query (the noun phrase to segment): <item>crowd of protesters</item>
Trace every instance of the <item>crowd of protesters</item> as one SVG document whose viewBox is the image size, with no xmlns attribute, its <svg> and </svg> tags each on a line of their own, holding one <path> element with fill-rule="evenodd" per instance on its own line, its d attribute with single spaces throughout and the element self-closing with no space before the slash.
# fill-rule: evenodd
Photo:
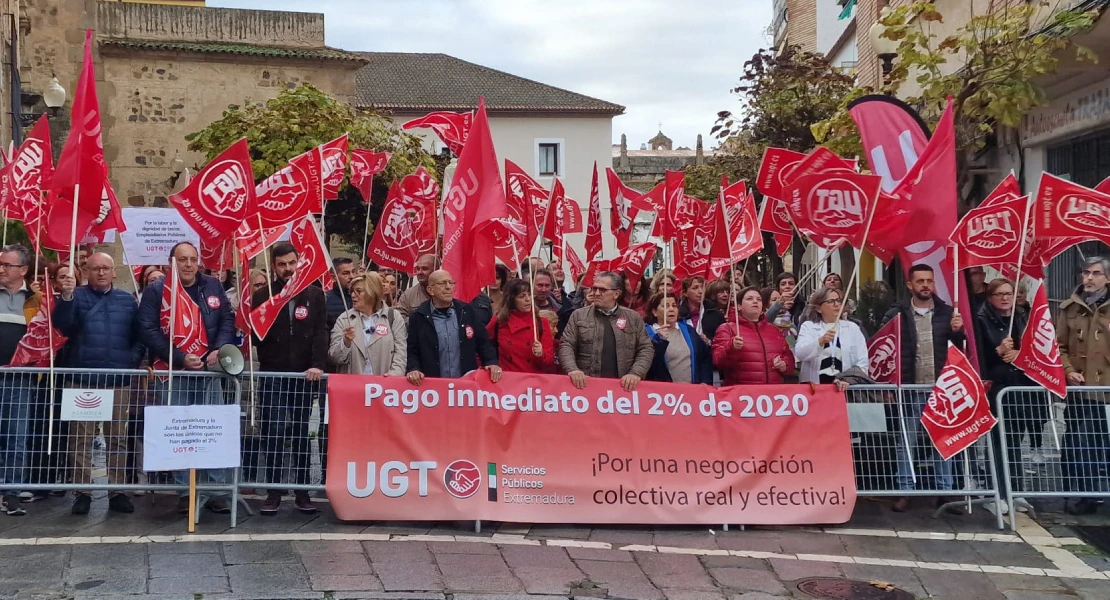
<svg viewBox="0 0 1110 600">
<path fill-rule="evenodd" d="M 202 271 L 197 249 L 185 241 L 171 252 L 183 290 L 197 304 L 209 344 L 203 357 L 172 348 L 159 320 L 168 267 L 148 266 L 135 276 L 136 295 L 115 286 L 116 268 L 108 254 L 83 252 L 76 277 L 65 263 L 51 265 L 48 271 L 55 294 L 54 325 L 69 340 L 56 357 L 56 366 L 90 369 L 135 369 L 160 359 L 185 372 L 211 368 L 225 343 L 252 348 L 259 372 L 304 374 L 300 377 L 261 377 L 257 393 L 261 439 L 244 444 L 243 481 L 257 481 L 259 456 L 266 457 L 262 480 L 278 487 L 267 490 L 260 513 L 276 514 L 292 483 L 295 509 L 308 513 L 317 511 L 308 492 L 310 441 L 315 435 L 326 465 L 327 426 L 309 431 L 314 399 L 325 397 L 321 381 L 325 372 L 405 377 L 414 386 L 428 377 L 456 378 L 482 368 L 495 383 L 504 371 L 567 375 L 569 384 L 582 389 L 590 378 L 616 379 L 625 390 L 634 390 L 641 380 L 718 385 L 751 385 L 793 383 L 831 384 L 844 391 L 851 384 L 870 382 L 866 332 L 850 315 L 841 277 L 831 272 L 808 299 L 797 297 L 797 277 L 780 273 L 773 287 L 761 289 L 726 279 L 707 281 L 700 276 L 681 280 L 665 269 L 649 280 L 617 272 L 600 272 L 586 285 L 568 286 L 562 268 L 533 258 L 518 273 L 499 266 L 495 283 L 471 302 L 456 300 L 454 274 L 441 270 L 432 254 L 417 259 L 414 283 L 400 294 L 397 273 L 385 268 L 368 271 L 346 258 L 335 259 L 333 289 L 310 285 L 287 302 L 267 335 L 244 341 L 235 328 L 236 288 L 233 273 Z M 969 332 L 977 337 L 983 378 L 990 383 L 991 402 L 1004 387 L 1031 383 L 1013 364 L 1028 317 L 1027 304 L 1009 279 L 986 280 L 981 268 L 970 273 L 975 309 L 966 329 L 964 317 L 935 295 L 934 272 L 925 264 L 908 270 L 908 298 L 890 308 L 884 323 L 901 314 L 901 376 L 904 383 L 932 384 L 945 364 L 948 344 L 963 345 Z M 0 388 L 0 486 L 7 515 L 24 515 L 23 504 L 37 497 L 21 489 L 26 484 L 92 484 L 91 447 L 98 423 L 58 423 L 56 447 L 64 458 L 36 462 L 42 446 L 27 439 L 43 436 L 33 386 L 9 373 Z M 1087 259 L 1080 288 L 1062 307 L 1057 327 L 1063 361 L 1070 385 L 1102 385 L 1110 381 L 1110 335 L 1099 334 L 1110 319 L 1107 259 Z M 66 385 L 120 390 L 112 422 L 103 425 L 109 484 L 136 483 L 142 414 L 137 396 L 147 396 L 125 377 L 88 377 Z M 0 363 L 8 364 L 30 321 L 41 307 L 41 283 L 28 273 L 32 258 L 21 246 L 7 246 L 0 255 Z M 1074 492 L 1106 491 L 1082 454 L 1106 434 L 1087 430 L 1101 404 L 1081 398 L 1070 399 L 1062 463 L 1085 487 Z M 258 306 L 289 283 L 299 263 L 297 249 L 281 242 L 268 251 L 272 280 L 259 270 L 247 273 L 251 306 Z M 224 402 L 225 395 L 218 378 L 178 378 L 172 394 L 161 384 L 154 386 L 157 402 L 174 405 Z M 1028 410 L 1008 427 L 1010 453 L 1018 452 L 1023 434 L 1036 446 L 1048 411 Z M 908 495 L 895 501 L 893 511 L 906 511 L 915 484 L 910 457 L 899 444 L 897 483 Z M 903 427 L 916 440 L 928 392 L 907 394 Z M 953 462 L 930 456 L 937 490 L 954 490 Z M 135 509 L 125 492 L 112 491 L 107 508 L 126 514 Z M 92 500 L 86 489 L 74 494 L 73 513 L 88 514 Z M 227 497 L 210 495 L 205 507 L 214 512 L 228 512 Z M 218 484 L 229 482 L 226 470 L 201 472 L 203 479 Z M 293 451 L 293 482 L 283 482 L 286 449 Z M 1085 498 L 1069 510 L 1092 513 L 1097 501 Z M 188 496 L 182 495 L 177 510 L 188 511 Z M 1012 475 L 1015 491 L 1022 486 L 1019 473 Z M 1000 456 L 1000 433 L 991 441 Z M 169 475 L 183 486 L 184 472 Z"/>
</svg>

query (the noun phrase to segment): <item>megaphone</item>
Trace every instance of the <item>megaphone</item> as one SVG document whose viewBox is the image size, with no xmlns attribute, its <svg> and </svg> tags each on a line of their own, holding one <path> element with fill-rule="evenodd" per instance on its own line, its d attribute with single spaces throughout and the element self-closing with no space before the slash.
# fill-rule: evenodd
<svg viewBox="0 0 1110 600">
<path fill-rule="evenodd" d="M 245 367 L 245 363 L 244 358 L 240 350 L 235 346 L 231 344 L 225 344 L 218 351 L 216 364 L 212 366 L 209 370 L 218 372 L 222 372 L 232 376 L 236 376 L 242 373 Z"/>
</svg>

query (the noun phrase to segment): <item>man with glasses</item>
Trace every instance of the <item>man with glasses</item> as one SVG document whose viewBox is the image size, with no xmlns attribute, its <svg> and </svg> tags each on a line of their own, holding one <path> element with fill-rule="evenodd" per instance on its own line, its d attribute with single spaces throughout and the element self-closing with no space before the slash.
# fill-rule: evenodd
<svg viewBox="0 0 1110 600">
<path fill-rule="evenodd" d="M 53 311 L 53 326 L 68 338 L 66 367 L 94 370 L 111 369 L 137 369 L 143 356 L 137 303 L 129 292 L 114 287 L 115 267 L 112 257 L 104 253 L 94 253 L 89 256 L 84 271 L 89 283 L 78 288 L 73 278 L 65 278 L 58 283 L 60 297 Z M 103 426 L 107 455 L 107 479 L 109 484 L 127 484 L 127 427 L 129 418 L 131 377 L 91 374 L 87 376 L 77 376 L 67 385 L 78 388 L 101 388 L 114 390 L 112 420 Z M 74 484 L 91 484 L 93 441 L 97 434 L 97 422 L 71 421 L 70 426 L 70 443 L 71 457 L 67 464 L 73 469 Z M 134 509 L 130 500 L 123 492 L 115 491 L 109 496 L 109 510 L 130 514 Z M 72 508 L 73 514 L 82 515 L 89 513 L 91 497 L 87 490 L 77 492 Z"/>
<path fill-rule="evenodd" d="M 189 242 L 180 242 L 173 247 L 169 258 L 171 274 L 151 284 L 144 295 L 139 310 L 140 331 L 145 345 L 153 357 L 172 365 L 175 371 L 194 372 L 203 371 L 216 365 L 220 348 L 235 341 L 235 319 L 223 286 L 218 278 L 201 273 L 198 250 Z M 169 334 L 162 329 L 161 318 L 165 287 L 171 284 L 175 262 L 179 284 L 188 297 L 197 305 L 208 343 L 204 356 L 188 354 L 170 344 Z M 177 379 L 168 404 L 178 406 L 201 404 L 223 404 L 225 399 L 219 378 L 188 376 Z M 179 491 L 178 513 L 187 513 L 189 509 L 188 479 L 186 471 L 178 471 L 174 474 L 175 484 L 187 488 Z M 229 513 L 230 509 L 224 493 L 213 493 L 205 505 L 210 511 L 222 514 Z M 226 469 L 212 469 L 199 472 L 200 480 L 222 485 L 227 481 L 228 473 Z"/>
<path fill-rule="evenodd" d="M 917 263 L 910 268 L 906 283 L 911 294 L 909 299 L 890 308 L 883 319 L 884 326 L 901 313 L 901 381 L 908 383 L 935 386 L 937 376 L 946 364 L 949 342 L 963 349 L 966 339 L 962 316 L 935 295 L 934 273 L 931 266 Z M 914 391 L 906 395 L 909 404 L 902 426 L 908 428 L 907 433 L 914 447 L 922 432 L 921 414 L 929 395 L 929 391 Z M 931 445 L 927 448 L 934 471 L 937 490 L 953 491 L 954 480 L 951 461 L 944 461 Z M 913 491 L 915 486 L 910 462 L 914 457 L 908 456 L 904 444 L 897 444 L 898 482 L 901 491 Z M 893 507 L 894 512 L 903 512 L 909 508 L 910 498 L 906 496 L 897 499 Z M 951 514 L 964 514 L 958 506 L 953 505 L 945 510 Z M 942 496 L 936 500 L 938 508 L 946 502 Z"/>
<path fill-rule="evenodd" d="M 1056 326 L 1061 359 L 1069 386 L 1102 386 L 1110 384 L 1110 305 L 1108 298 L 1110 260 L 1102 257 L 1090 257 L 1084 261 L 1081 284 L 1067 301 L 1061 304 Z M 1061 460 L 1065 483 L 1072 492 L 1110 492 L 1107 470 L 1110 459 L 1110 437 L 1107 433 L 1106 404 L 1084 394 L 1068 393 L 1065 419 L 1067 432 L 1063 435 Z M 1090 514 L 1097 511 L 1098 499 L 1087 497 L 1066 508 L 1070 514 Z"/>
<path fill-rule="evenodd" d="M 587 377 L 619 379 L 623 389 L 631 392 L 646 375 L 652 363 L 654 351 L 642 318 L 635 311 L 618 305 L 624 289 L 623 277 L 613 272 L 604 272 L 595 276 L 590 292 L 592 305 L 576 310 L 569 319 L 562 336 L 558 354 L 560 368 L 568 374 L 574 386 L 579 389 L 585 388 Z"/>
<path fill-rule="evenodd" d="M 447 271 L 437 269 L 428 276 L 428 290 L 432 297 L 420 305 L 409 318 L 407 353 L 407 380 L 414 385 L 420 385 L 425 377 L 458 378 L 481 367 L 488 371 L 491 381 L 497 382 L 501 376 L 496 347 L 489 341 L 485 327 L 480 323 L 472 306 L 453 298 L 455 282 Z"/>
<path fill-rule="evenodd" d="M 263 377 L 260 382 L 261 430 L 266 457 L 266 481 L 279 487 L 284 471 L 284 455 L 288 441 L 294 456 L 294 484 L 305 486 L 309 483 L 310 465 L 309 420 L 314 398 L 322 393 L 319 383 L 326 365 L 329 337 L 325 296 L 320 286 L 310 285 L 286 302 L 276 316 L 272 326 L 264 339 L 253 338 L 261 370 L 265 372 L 303 373 L 305 377 Z M 275 276 L 272 285 L 272 293 L 279 294 L 295 275 L 298 263 L 298 251 L 289 243 L 283 242 L 275 245 L 271 251 L 271 262 Z M 260 511 L 262 515 L 274 515 L 279 511 L 283 495 L 289 490 L 277 487 L 269 490 Z M 294 506 L 303 513 L 314 514 L 317 510 L 306 489 L 294 491 Z M 253 293 L 252 306 L 258 307 L 269 299 L 270 289 L 264 288 Z"/>
<path fill-rule="evenodd" d="M 12 516 L 21 516 L 26 512 L 20 505 L 19 488 L 6 488 L 25 483 L 27 471 L 27 439 L 29 430 L 32 380 L 29 375 L 0 375 L 0 487 L 4 512 Z M 33 293 L 26 283 L 29 250 L 22 246 L 5 246 L 0 253 L 0 364 L 8 365 L 27 328 L 27 324 L 39 309 L 41 297 Z"/>
</svg>

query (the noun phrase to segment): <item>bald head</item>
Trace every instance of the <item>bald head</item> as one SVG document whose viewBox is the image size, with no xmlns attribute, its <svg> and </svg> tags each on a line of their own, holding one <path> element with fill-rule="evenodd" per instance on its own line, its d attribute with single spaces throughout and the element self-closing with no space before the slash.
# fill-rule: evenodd
<svg viewBox="0 0 1110 600">
<path fill-rule="evenodd" d="M 426 287 L 428 286 L 429 274 L 435 269 L 436 257 L 432 254 L 426 254 L 419 257 L 415 264 L 416 277 L 419 283 Z"/>
<path fill-rule="evenodd" d="M 97 252 L 90 255 L 87 260 L 85 266 L 86 275 L 90 286 L 96 290 L 103 292 L 111 289 L 115 278 L 115 267 L 113 258 L 108 254 L 101 252 Z"/>
<path fill-rule="evenodd" d="M 427 279 L 427 286 L 433 305 L 438 308 L 445 308 L 451 305 L 453 298 L 455 283 L 451 275 L 445 270 L 437 270 L 430 273 Z"/>
</svg>

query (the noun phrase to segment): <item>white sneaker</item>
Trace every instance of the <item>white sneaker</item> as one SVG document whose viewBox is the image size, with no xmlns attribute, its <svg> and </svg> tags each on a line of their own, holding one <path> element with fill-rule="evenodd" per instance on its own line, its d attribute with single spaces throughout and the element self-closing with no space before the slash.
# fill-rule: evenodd
<svg viewBox="0 0 1110 600">
<path fill-rule="evenodd" d="M 1009 507 L 1005 499 L 998 502 L 998 507 L 992 502 L 985 504 L 984 507 L 993 514 L 1000 514 L 996 511 L 996 507 L 1001 509 L 1001 514 L 1005 515 L 1009 514 Z"/>
<path fill-rule="evenodd" d="M 30 502 L 34 500 L 34 494 L 28 491 L 20 492 L 19 497 L 21 502 Z"/>
</svg>

